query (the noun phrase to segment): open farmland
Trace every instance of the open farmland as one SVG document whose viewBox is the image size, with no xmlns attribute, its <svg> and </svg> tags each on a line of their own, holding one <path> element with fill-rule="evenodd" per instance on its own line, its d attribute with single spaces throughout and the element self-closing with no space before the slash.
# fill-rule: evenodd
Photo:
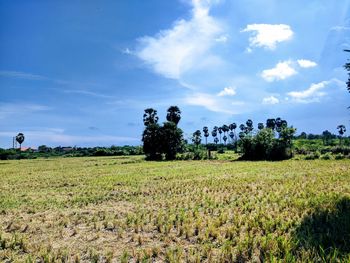
<svg viewBox="0 0 350 263">
<path fill-rule="evenodd" d="M 99 158 L 67 158 L 6 161 L 0 161 L 0 261 L 17 262 L 40 260 L 44 262 L 142 262 L 243 262 L 248 261 L 255 262 L 280 260 L 284 262 L 307 261 L 350 261 L 350 160 L 320 160 L 310 161 L 292 160 L 280 162 L 198 161 L 145 162 L 142 157 L 105 157 Z"/>
</svg>

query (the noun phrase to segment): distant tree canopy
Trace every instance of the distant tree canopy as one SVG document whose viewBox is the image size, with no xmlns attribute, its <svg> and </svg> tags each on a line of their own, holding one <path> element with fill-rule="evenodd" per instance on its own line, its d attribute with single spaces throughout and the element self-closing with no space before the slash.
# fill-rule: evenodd
<svg viewBox="0 0 350 263">
<path fill-rule="evenodd" d="M 143 116 L 143 120 L 145 127 L 142 137 L 143 145 L 143 150 L 146 156 L 146 160 L 161 160 L 164 154 L 166 160 L 173 160 L 176 158 L 176 154 L 182 150 L 183 144 L 183 132 L 177 125 L 181 118 L 181 113 L 180 109 L 176 106 L 170 106 L 167 111 L 167 122 L 164 122 L 162 126 L 158 124 L 158 120 L 157 111 L 151 108 L 145 109 L 145 112 Z"/>
<path fill-rule="evenodd" d="M 241 150 L 243 154 L 241 159 L 252 160 L 279 160 L 288 159 L 292 157 L 292 140 L 296 131 L 296 129 L 292 127 L 288 127 L 287 121 L 283 120 L 281 118 L 269 119 L 266 122 L 266 127 L 265 129 L 262 123 L 258 123 L 258 130 L 255 135 L 252 133 L 253 129 L 253 122 L 250 120 L 247 121 L 245 127 L 241 127 L 243 128 L 242 134 L 240 134 L 240 142 Z M 278 138 L 276 138 L 275 133 L 276 131 L 278 134 Z"/>
</svg>

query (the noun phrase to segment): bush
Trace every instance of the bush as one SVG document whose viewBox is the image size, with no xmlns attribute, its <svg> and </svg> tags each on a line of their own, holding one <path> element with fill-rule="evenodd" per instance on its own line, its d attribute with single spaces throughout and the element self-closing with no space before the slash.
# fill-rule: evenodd
<svg viewBox="0 0 350 263">
<path fill-rule="evenodd" d="M 340 160 L 345 158 L 345 156 L 341 153 L 339 153 L 335 155 L 335 160 Z"/>
<path fill-rule="evenodd" d="M 225 153 L 224 148 L 220 148 L 217 152 L 218 154 L 222 154 Z"/>
<path fill-rule="evenodd" d="M 331 153 L 329 152 L 326 153 L 320 156 L 320 159 L 325 160 L 329 160 L 333 159 L 333 157 Z"/>
<path fill-rule="evenodd" d="M 321 154 L 319 153 L 321 152 L 317 151 L 312 153 L 311 153 L 305 156 L 305 160 L 312 160 L 319 159 Z"/>
</svg>

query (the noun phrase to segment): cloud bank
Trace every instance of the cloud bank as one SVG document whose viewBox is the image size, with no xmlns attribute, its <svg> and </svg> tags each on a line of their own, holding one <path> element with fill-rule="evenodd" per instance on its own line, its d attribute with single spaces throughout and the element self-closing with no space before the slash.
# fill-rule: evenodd
<svg viewBox="0 0 350 263">
<path fill-rule="evenodd" d="M 179 79 L 181 74 L 195 66 L 198 67 L 199 63 L 206 63 L 205 61 L 212 56 L 209 51 L 215 43 L 227 41 L 227 37 L 221 35 L 223 30 L 219 22 L 209 15 L 209 10 L 211 6 L 211 1 L 206 1 L 192 0 L 192 17 L 188 20 L 183 19 L 176 21 L 171 29 L 161 30 L 157 35 L 152 37 L 148 36 L 139 39 L 139 48 L 135 53 L 137 57 L 144 61 L 148 65 L 157 73 L 165 77 L 175 79 Z"/>
</svg>

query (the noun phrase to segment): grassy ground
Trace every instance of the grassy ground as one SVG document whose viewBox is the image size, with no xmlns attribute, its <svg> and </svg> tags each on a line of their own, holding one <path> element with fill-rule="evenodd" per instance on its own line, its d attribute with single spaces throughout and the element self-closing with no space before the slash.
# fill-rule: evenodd
<svg viewBox="0 0 350 263">
<path fill-rule="evenodd" d="M 0 261 L 34 262 L 39 259 L 43 262 L 144 262 L 261 262 L 350 261 L 350 160 L 331 161 L 327 160 L 303 161 L 292 160 L 280 162 L 235 162 L 224 160 L 202 161 L 146 162 L 140 157 L 109 157 L 105 158 L 66 158 L 11 161 L 0 161 Z"/>
</svg>

